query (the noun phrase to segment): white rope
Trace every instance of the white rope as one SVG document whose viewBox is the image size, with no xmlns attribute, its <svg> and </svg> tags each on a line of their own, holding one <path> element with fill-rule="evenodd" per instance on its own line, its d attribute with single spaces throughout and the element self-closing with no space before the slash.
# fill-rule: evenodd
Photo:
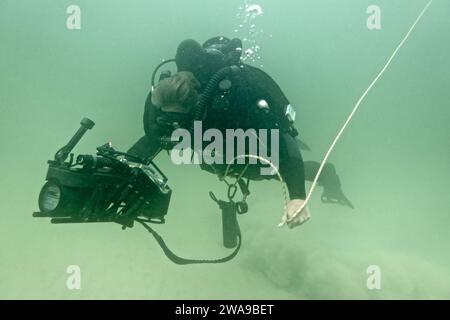
<svg viewBox="0 0 450 320">
<path fill-rule="evenodd" d="M 246 154 L 244 155 L 240 155 L 235 157 L 228 163 L 224 176 L 225 177 L 227 176 L 231 167 L 231 166 L 234 162 L 235 161 L 239 159 L 251 158 L 259 160 L 264 163 L 270 166 L 274 171 L 282 185 L 283 194 L 284 198 L 284 209 L 285 213 L 287 211 L 288 197 L 288 192 L 286 188 L 286 186 L 278 168 L 269 160 L 261 156 L 250 154 Z M 236 181 L 236 185 L 239 180 L 244 174 L 246 169 L 244 169 L 244 170 L 239 176 Z"/>
<path fill-rule="evenodd" d="M 285 222 L 289 222 L 296 218 L 299 214 L 306 206 L 310 200 L 313 193 L 316 187 L 318 180 L 327 161 L 336 144 L 352 119 L 354 115 L 365 98 L 370 91 L 387 69 L 399 51 L 403 46 L 418 23 L 431 5 L 434 0 L 430 0 L 424 8 L 411 27 L 406 35 L 394 51 L 385 65 L 363 94 L 359 99 L 355 106 L 342 127 L 333 141 L 323 159 L 307 196 L 303 204 L 295 214 Z M 280 224 L 282 227 L 285 223 Z"/>
</svg>

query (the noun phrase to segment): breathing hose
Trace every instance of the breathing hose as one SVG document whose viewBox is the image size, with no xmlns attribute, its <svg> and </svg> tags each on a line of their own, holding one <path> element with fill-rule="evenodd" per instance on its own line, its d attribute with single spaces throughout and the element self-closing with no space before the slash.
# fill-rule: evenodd
<svg viewBox="0 0 450 320">
<path fill-rule="evenodd" d="M 207 108 L 210 104 L 214 93 L 218 86 L 221 80 L 223 80 L 226 76 L 240 72 L 241 68 L 236 65 L 225 67 L 216 72 L 209 81 L 203 93 L 202 93 L 194 111 L 194 116 L 193 121 L 199 121 L 203 120 Z M 191 129 L 193 132 L 194 124 L 192 123 Z"/>
</svg>

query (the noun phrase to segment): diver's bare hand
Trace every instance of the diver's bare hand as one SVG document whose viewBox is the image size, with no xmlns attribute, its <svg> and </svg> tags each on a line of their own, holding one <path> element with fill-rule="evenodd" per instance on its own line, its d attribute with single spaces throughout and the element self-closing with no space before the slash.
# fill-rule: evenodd
<svg viewBox="0 0 450 320">
<path fill-rule="evenodd" d="M 295 216 L 299 209 L 304 206 L 305 200 L 301 199 L 294 199 L 289 201 L 287 205 L 286 212 L 285 212 L 279 225 L 280 227 L 287 224 L 289 228 L 293 228 L 301 225 L 307 222 L 311 217 L 308 207 L 306 205 L 302 210 L 302 211 Z"/>
</svg>

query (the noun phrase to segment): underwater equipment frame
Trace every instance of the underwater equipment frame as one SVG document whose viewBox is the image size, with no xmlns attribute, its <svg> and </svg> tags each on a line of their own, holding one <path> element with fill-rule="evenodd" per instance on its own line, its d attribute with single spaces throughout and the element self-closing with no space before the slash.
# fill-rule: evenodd
<svg viewBox="0 0 450 320">
<path fill-rule="evenodd" d="M 249 193 L 242 180 L 239 185 L 244 196 L 244 201 L 235 203 L 233 200 L 236 190 L 229 197 L 229 202 L 217 200 L 211 192 L 211 197 L 217 202 L 222 211 L 223 233 L 223 241 L 226 248 L 234 249 L 232 253 L 220 259 L 189 259 L 178 256 L 169 249 L 160 235 L 150 227 L 149 223 L 164 224 L 171 197 L 172 191 L 167 184 L 168 179 L 156 165 L 151 160 L 145 161 L 134 156 L 114 150 L 110 142 L 97 148 L 97 155 L 78 155 L 75 160 L 72 151 L 87 131 L 93 128 L 95 124 L 92 120 L 85 118 L 80 122 L 81 126 L 67 144 L 56 152 L 54 159 L 48 161 L 49 166 L 46 177 L 46 181 L 39 194 L 39 212 L 34 212 L 32 217 L 43 218 L 51 218 L 51 223 L 55 224 L 76 223 L 100 223 L 113 222 L 122 225 L 122 229 L 132 228 L 135 222 L 139 223 L 154 237 L 167 257 L 173 262 L 180 265 L 212 263 L 222 263 L 232 260 L 240 250 L 242 240 L 237 218 L 237 213 L 243 214 L 247 212 L 245 199 Z"/>
<path fill-rule="evenodd" d="M 136 157 L 116 151 L 109 142 L 97 149 L 97 155 L 79 155 L 74 162 L 74 156 L 71 152 L 87 131 L 93 128 L 95 124 L 92 120 L 85 118 L 81 120 L 81 126 L 69 142 L 56 153 L 54 159 L 48 161 L 49 166 L 46 177 L 46 182 L 39 195 L 39 206 L 40 212 L 34 212 L 33 217 L 49 217 L 53 224 L 70 223 L 114 222 L 122 225 L 123 229 L 133 227 L 135 219 L 141 218 L 148 222 L 155 223 L 165 223 L 164 217 L 167 213 L 172 191 L 167 184 L 167 178 L 152 161 L 146 162 Z M 69 161 L 65 161 L 70 156 Z"/>
</svg>

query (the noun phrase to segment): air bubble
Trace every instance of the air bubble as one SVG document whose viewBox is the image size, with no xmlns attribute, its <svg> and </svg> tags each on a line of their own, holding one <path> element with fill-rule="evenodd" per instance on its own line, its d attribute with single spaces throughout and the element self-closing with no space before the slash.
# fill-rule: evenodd
<svg viewBox="0 0 450 320">
<path fill-rule="evenodd" d="M 239 11 L 236 16 L 238 19 L 237 23 L 239 27 L 235 29 L 236 36 L 242 39 L 245 48 L 241 57 L 241 61 L 246 61 L 252 63 L 261 62 L 262 58 L 260 54 L 260 46 L 263 40 L 264 35 L 264 31 L 258 28 L 258 22 L 264 12 L 261 6 L 251 2 L 252 0 L 244 0 L 242 5 L 239 6 Z"/>
<path fill-rule="evenodd" d="M 256 5 L 251 5 L 247 7 L 246 11 L 247 13 L 255 16 L 259 16 L 263 14 L 263 11 L 260 5 L 254 4 Z"/>
</svg>

